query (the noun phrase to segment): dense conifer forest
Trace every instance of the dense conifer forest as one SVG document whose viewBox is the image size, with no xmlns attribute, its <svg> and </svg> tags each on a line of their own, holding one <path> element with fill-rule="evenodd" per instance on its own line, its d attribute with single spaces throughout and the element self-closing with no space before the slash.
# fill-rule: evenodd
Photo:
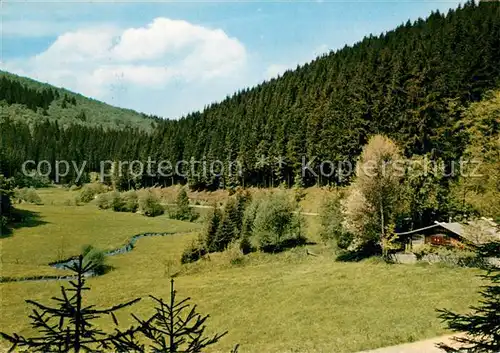
<svg viewBox="0 0 500 353">
<path fill-rule="evenodd" d="M 92 114 L 96 109 L 85 111 L 78 108 L 83 101 L 81 96 L 76 99 L 48 86 L 35 89 L 28 87 L 27 80 L 11 75 L 0 79 L 3 110 L 0 116 L 1 171 L 8 177 L 20 172 L 22 163 L 27 160 L 74 161 L 79 165 L 86 159 L 86 171 L 99 171 L 99 162 L 107 160 L 142 160 L 146 165 L 148 157 L 155 161 L 236 161 L 243 166 L 243 175 L 228 175 L 228 167 L 221 177 L 203 176 L 201 162 L 191 168 L 185 166 L 187 177 L 146 176 L 134 181 L 137 185 L 166 185 L 189 182 L 191 187 L 203 189 L 239 185 L 272 186 L 284 182 L 289 185 L 346 184 L 349 180 L 333 173 L 317 178 L 310 175 L 302 176 L 303 157 L 308 162 L 315 156 L 317 161 L 354 162 L 371 135 L 384 133 L 401 146 L 406 157 L 423 155 L 449 162 L 461 157 L 470 140 L 462 122 L 464 110 L 472 103 L 481 100 L 486 93 L 500 86 L 500 6 L 498 2 L 469 2 L 446 14 L 434 12 L 428 18 L 406 23 L 393 30 L 378 36 L 371 35 L 354 45 L 324 55 L 277 78 L 238 92 L 222 101 L 178 120 L 159 120 L 153 117 L 142 117 L 151 128 L 127 124 L 118 129 L 109 124 L 100 124 Z M 50 113 L 54 107 L 73 107 L 74 117 L 61 120 Z M 22 119 L 12 110 L 14 106 L 42 112 L 36 118 Z M 71 172 L 64 181 L 70 182 Z"/>
</svg>

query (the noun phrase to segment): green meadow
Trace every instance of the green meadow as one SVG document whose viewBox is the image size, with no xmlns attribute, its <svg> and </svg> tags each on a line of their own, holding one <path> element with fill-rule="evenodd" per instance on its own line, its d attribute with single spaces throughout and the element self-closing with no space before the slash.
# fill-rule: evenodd
<svg viewBox="0 0 500 353">
<path fill-rule="evenodd" d="M 481 283 L 476 270 L 435 265 L 390 265 L 375 259 L 354 263 L 336 262 L 333 251 L 317 242 L 317 218 L 308 217 L 310 240 L 319 244 L 306 246 L 315 256 L 308 255 L 305 246 L 278 254 L 253 253 L 244 257 L 235 249 L 210 255 L 207 259 L 188 265 L 180 265 L 180 256 L 183 250 L 198 234 L 204 224 L 170 220 L 167 216 L 149 218 L 136 214 L 98 210 L 93 202 L 83 206 L 68 206 L 75 193 L 59 188 L 38 190 L 44 204 L 39 206 L 21 204 L 16 207 L 32 214 L 32 220 L 16 228 L 10 236 L 0 239 L 1 253 L 1 276 L 18 277 L 46 274 L 61 274 L 65 272 L 48 267 L 49 262 L 77 255 L 83 245 L 90 244 L 101 249 L 112 249 L 124 244 L 135 234 L 147 232 L 173 232 L 172 236 L 141 238 L 131 252 L 107 258 L 113 270 L 102 276 L 89 279 L 88 303 L 106 306 L 137 297 L 151 295 L 168 297 L 169 276 L 175 276 L 179 296 L 192 298 L 200 312 L 211 314 L 207 324 L 209 331 L 230 331 L 210 352 L 228 352 L 238 342 L 241 352 L 352 352 L 427 338 L 446 333 L 444 326 L 436 317 L 435 309 L 444 307 L 457 311 L 464 311 L 478 300 L 476 292 Z M 30 299 L 46 303 L 52 296 L 57 294 L 64 281 L 0 283 L 0 326 L 2 331 L 29 334 L 31 330 L 27 316 L 31 311 L 23 300 Z M 132 308 L 136 315 L 145 317 L 151 313 L 151 303 L 145 299 Z M 119 317 L 121 325 L 132 324 L 129 313 L 125 311 Z M 98 324 L 110 328 L 113 322 L 104 319 Z"/>
</svg>

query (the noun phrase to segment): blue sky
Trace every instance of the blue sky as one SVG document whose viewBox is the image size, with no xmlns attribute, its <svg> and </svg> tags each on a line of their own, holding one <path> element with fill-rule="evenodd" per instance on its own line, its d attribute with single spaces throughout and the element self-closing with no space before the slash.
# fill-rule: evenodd
<svg viewBox="0 0 500 353">
<path fill-rule="evenodd" d="M 2 2 L 1 53 L 1 69 L 13 72 L 70 89 L 114 105 L 171 118 L 199 109 L 212 102 L 220 100 L 237 89 L 254 85 L 297 65 L 311 60 L 322 53 L 355 43 L 370 33 L 379 34 L 407 21 L 425 17 L 433 10 L 447 11 L 458 6 L 459 1 L 325 1 L 306 2 L 241 1 L 207 2 L 36 2 Z"/>
</svg>

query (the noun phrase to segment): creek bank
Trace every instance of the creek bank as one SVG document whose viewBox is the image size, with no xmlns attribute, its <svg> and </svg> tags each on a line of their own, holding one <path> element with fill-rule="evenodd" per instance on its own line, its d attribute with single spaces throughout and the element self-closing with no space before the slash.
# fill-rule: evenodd
<svg viewBox="0 0 500 353">
<path fill-rule="evenodd" d="M 166 236 L 176 234 L 172 232 L 164 232 L 160 233 L 149 232 L 137 234 L 131 237 L 128 243 L 118 248 L 104 252 L 105 256 L 113 256 L 127 253 L 133 250 L 138 239 L 145 237 L 160 236 Z M 0 283 L 19 282 L 47 281 L 66 280 L 71 280 L 76 278 L 76 276 L 68 275 L 63 275 L 59 276 L 55 275 L 40 275 L 38 276 L 15 277 L 6 277 L 0 276 Z M 78 261 L 76 256 L 70 258 L 49 263 L 48 265 L 54 268 L 62 270 Z M 98 276 L 96 274 L 90 271 L 85 275 L 88 277 Z"/>
</svg>

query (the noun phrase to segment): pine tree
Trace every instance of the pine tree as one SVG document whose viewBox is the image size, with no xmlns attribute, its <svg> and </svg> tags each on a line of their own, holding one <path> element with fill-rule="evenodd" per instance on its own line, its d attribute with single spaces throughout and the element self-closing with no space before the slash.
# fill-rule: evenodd
<svg viewBox="0 0 500 353">
<path fill-rule="evenodd" d="M 205 335 L 205 323 L 210 315 L 203 316 L 196 311 L 196 306 L 189 303 L 190 297 L 178 301 L 176 297 L 177 293 L 174 287 L 174 280 L 171 278 L 170 295 L 170 300 L 167 302 L 153 296 L 150 296 L 156 304 L 155 308 L 155 314 L 147 320 L 142 320 L 134 315 L 135 319 L 139 322 L 142 332 L 149 341 L 151 351 L 157 353 L 201 353 L 203 349 L 216 343 L 227 334 L 227 331 L 222 333 L 216 333 L 211 337 Z M 232 351 L 236 353 L 237 347 Z"/>
<path fill-rule="evenodd" d="M 209 216 L 207 226 L 203 240 L 206 248 L 209 252 L 213 252 L 217 251 L 216 244 L 215 242 L 217 233 L 222 217 L 222 215 L 219 208 L 214 205 L 213 211 Z"/>
<path fill-rule="evenodd" d="M 195 220 L 199 215 L 190 207 L 188 195 L 184 187 L 180 189 L 180 190 L 177 196 L 175 206 L 170 215 L 171 218 L 182 220 L 191 221 Z"/>
<path fill-rule="evenodd" d="M 35 307 L 29 317 L 32 321 L 31 326 L 38 331 L 41 335 L 29 338 L 16 334 L 11 335 L 1 332 L 1 337 L 13 344 L 10 351 L 14 351 L 17 347 L 24 352 L 37 352 L 41 353 L 50 352 L 72 352 L 76 353 L 83 352 L 101 352 L 108 351 L 113 348 L 123 352 L 127 350 L 133 352 L 135 348 L 139 347 L 134 338 L 138 328 L 131 327 L 125 331 L 116 330 L 112 333 L 107 333 L 94 324 L 93 321 L 105 315 L 110 315 L 118 327 L 118 322 L 114 313 L 118 310 L 132 305 L 138 302 L 139 298 L 105 309 L 96 309 L 94 305 L 85 306 L 84 295 L 90 288 L 86 286 L 85 275 L 93 271 L 95 265 L 90 262 L 85 264 L 83 256 L 79 256 L 78 260 L 65 267 L 76 274 L 75 280 L 70 281 L 70 288 L 61 287 L 61 297 L 52 298 L 58 304 L 52 307 L 30 300 L 25 301 Z"/>
<path fill-rule="evenodd" d="M 13 190 L 12 181 L 6 178 L 0 173 L 0 237 L 8 231 L 7 226 L 11 219 L 12 206 L 11 199 L 13 195 Z"/>
<path fill-rule="evenodd" d="M 488 283 L 480 293 L 482 298 L 478 306 L 471 307 L 472 312 L 468 314 L 457 314 L 445 309 L 439 309 L 439 316 L 443 321 L 447 322 L 448 328 L 456 332 L 465 332 L 466 336 L 454 337 L 455 341 L 460 344 L 460 348 L 454 348 L 442 343 L 438 346 L 445 351 L 451 353 L 492 353 L 500 351 L 500 267 L 492 266 L 483 277 Z M 485 245 L 479 250 L 482 257 L 500 257 L 500 242 Z"/>
<path fill-rule="evenodd" d="M 176 201 L 177 213 L 183 215 L 189 215 L 191 210 L 190 207 L 189 203 L 189 199 L 186 191 L 185 188 L 181 188 L 177 196 Z"/>
<path fill-rule="evenodd" d="M 225 250 L 232 241 L 237 238 L 238 234 L 238 230 L 236 222 L 236 216 L 238 212 L 236 201 L 234 198 L 230 198 L 226 204 L 224 208 L 224 212 L 218 228 L 216 234 L 215 239 L 213 243 L 213 248 L 216 252 Z"/>
</svg>

